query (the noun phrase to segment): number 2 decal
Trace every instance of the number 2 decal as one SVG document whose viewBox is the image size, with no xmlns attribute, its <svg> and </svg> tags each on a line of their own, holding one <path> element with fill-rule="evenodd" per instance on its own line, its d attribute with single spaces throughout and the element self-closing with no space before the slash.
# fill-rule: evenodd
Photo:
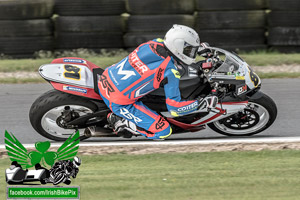
<svg viewBox="0 0 300 200">
<path fill-rule="evenodd" d="M 68 79 L 79 80 L 81 79 L 80 72 L 81 70 L 82 69 L 76 66 L 70 65 L 64 65 L 64 69 L 65 69 L 64 73 L 64 77 Z"/>
</svg>

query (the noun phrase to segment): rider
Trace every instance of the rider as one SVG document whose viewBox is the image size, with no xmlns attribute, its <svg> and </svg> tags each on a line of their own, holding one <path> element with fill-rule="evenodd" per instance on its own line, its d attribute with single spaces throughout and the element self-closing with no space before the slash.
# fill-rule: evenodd
<svg viewBox="0 0 300 200">
<path fill-rule="evenodd" d="M 216 106 L 218 100 L 216 96 L 208 96 L 204 98 L 194 100 L 184 101 L 181 98 L 179 87 L 180 74 L 178 70 L 181 66 L 194 64 L 200 44 L 200 40 L 198 35 L 195 30 L 183 25 L 174 25 L 166 34 L 164 40 L 160 39 L 156 39 L 142 44 L 126 57 L 118 63 L 107 68 L 100 77 L 98 85 L 100 93 L 104 101 L 112 112 L 108 114 L 107 120 L 112 127 L 115 133 L 119 134 L 127 130 L 134 133 L 143 135 L 150 139 L 164 139 L 171 135 L 172 131 L 169 123 L 160 115 L 146 106 L 138 99 L 163 85 L 165 93 L 167 107 L 172 116 L 179 116 L 188 114 L 199 109 L 207 110 Z"/>
</svg>

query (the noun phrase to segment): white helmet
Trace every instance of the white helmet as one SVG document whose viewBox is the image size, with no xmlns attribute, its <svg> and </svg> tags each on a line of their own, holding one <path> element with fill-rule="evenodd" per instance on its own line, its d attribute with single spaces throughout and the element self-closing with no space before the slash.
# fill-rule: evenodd
<svg viewBox="0 0 300 200">
<path fill-rule="evenodd" d="M 172 28 L 167 32 L 164 39 L 164 43 L 165 45 L 171 53 L 184 63 L 188 65 L 190 65 L 195 62 L 196 55 L 199 47 L 200 45 L 200 39 L 196 31 L 191 28 L 187 27 L 188 26 L 174 24 Z"/>
</svg>

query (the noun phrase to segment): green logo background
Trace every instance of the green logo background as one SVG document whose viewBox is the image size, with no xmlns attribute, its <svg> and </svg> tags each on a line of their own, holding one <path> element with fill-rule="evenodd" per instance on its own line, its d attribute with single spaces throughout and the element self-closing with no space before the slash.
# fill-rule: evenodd
<svg viewBox="0 0 300 200">
<path fill-rule="evenodd" d="M 34 166 L 40 162 L 45 168 L 47 164 L 52 167 L 55 162 L 61 160 L 72 160 L 77 154 L 79 147 L 79 141 L 80 143 L 79 135 L 79 131 L 78 131 L 72 135 L 60 146 L 56 152 L 52 151 L 48 151 L 51 145 L 49 141 L 43 142 L 36 142 L 35 147 L 36 151 L 28 152 L 26 148 L 22 145 L 14 135 L 5 131 L 5 145 L 6 149 L 11 161 L 16 161 L 24 168 L 29 168 Z"/>
</svg>

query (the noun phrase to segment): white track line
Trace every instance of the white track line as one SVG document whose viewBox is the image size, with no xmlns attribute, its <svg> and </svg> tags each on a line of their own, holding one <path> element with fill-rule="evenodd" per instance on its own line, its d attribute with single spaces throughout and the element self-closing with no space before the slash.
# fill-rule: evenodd
<svg viewBox="0 0 300 200">
<path fill-rule="evenodd" d="M 182 140 L 177 140 L 155 141 L 151 141 L 153 140 L 145 141 L 126 141 L 100 142 L 83 142 L 78 145 L 81 146 L 123 146 L 144 145 L 183 145 L 204 144 L 244 144 L 265 143 L 285 143 L 300 142 L 300 137 L 274 137 L 270 138 L 243 138 L 245 139 L 238 138 L 218 139 L 214 139 Z M 51 147 L 57 147 L 61 146 L 62 143 L 53 143 L 52 142 Z M 30 148 L 34 147 L 34 144 L 24 144 L 25 149 L 26 148 Z M 5 147 L 5 145 L 0 145 L 0 149 L 6 148 Z"/>
</svg>

